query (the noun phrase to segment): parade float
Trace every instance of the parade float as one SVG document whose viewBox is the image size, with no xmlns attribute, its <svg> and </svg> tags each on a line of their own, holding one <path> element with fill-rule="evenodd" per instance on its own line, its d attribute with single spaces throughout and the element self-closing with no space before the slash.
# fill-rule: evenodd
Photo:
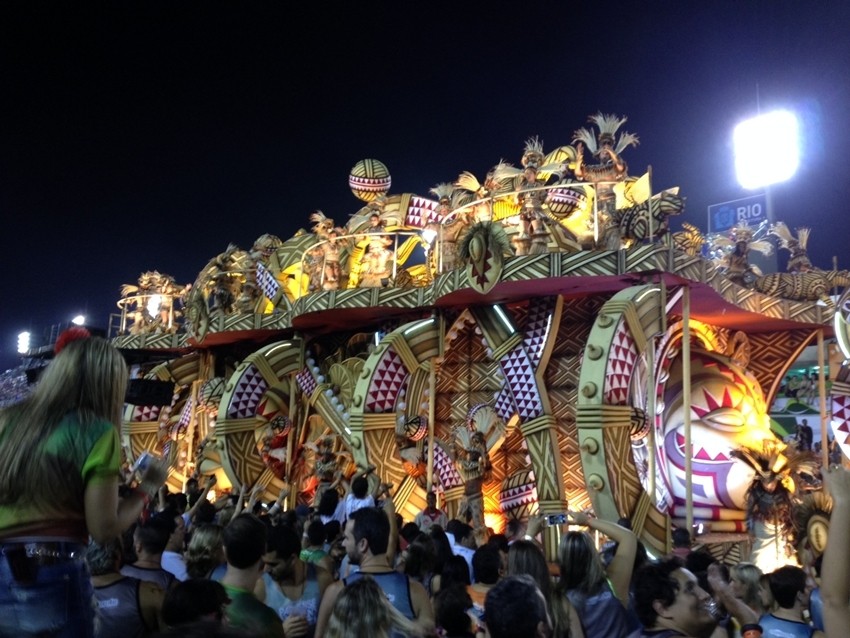
<svg viewBox="0 0 850 638">
<path fill-rule="evenodd" d="M 784 452 L 767 414 L 787 371 L 805 347 L 846 336 L 847 297 L 833 296 L 850 282 L 847 271 L 821 271 L 805 256 L 806 231 L 737 225 L 725 234 L 707 236 L 691 224 L 673 232 L 670 221 L 685 208 L 677 187 L 657 188 L 649 172 L 630 176 L 624 155 L 638 137 L 620 130 L 626 118 L 596 114 L 566 144 L 546 151 L 538 138 L 528 139 L 516 165 L 501 161 L 480 178 L 462 169 L 424 194 L 392 193 L 390 169 L 374 158 L 357 162 L 347 179 L 357 202 L 343 225 L 319 210 L 303 214 L 308 226 L 286 239 L 267 233 L 249 247 L 229 246 L 203 266 L 194 282 L 181 283 L 152 270 L 121 291 L 121 330 L 113 343 L 131 356 L 138 376 L 168 388 L 168 399 L 127 404 L 124 435 L 128 463 L 146 449 L 165 455 L 171 465 L 170 485 L 178 491 L 191 474 L 217 474 L 219 488 L 260 485 L 269 501 L 287 484 L 290 504 L 309 503 L 337 480 L 374 465 L 373 479 L 391 483 L 394 502 L 407 520 L 424 507 L 427 490 L 437 490 L 450 515 L 468 516 L 475 528 L 501 531 L 507 519 L 589 508 L 610 521 L 625 516 L 652 552 L 666 553 L 672 525 L 699 528 L 706 544 L 726 552 L 746 551 L 748 497 L 760 471 L 741 457 L 740 450 Z M 748 264 L 749 250 L 789 250 L 789 272 L 762 274 Z M 841 405 L 850 392 L 846 369 L 839 363 L 831 378 L 832 399 Z M 848 407 L 832 414 L 836 440 L 846 449 Z M 546 552 L 554 559 L 560 529 L 546 529 Z M 820 406 L 827 401 L 821 363 Z"/>
</svg>

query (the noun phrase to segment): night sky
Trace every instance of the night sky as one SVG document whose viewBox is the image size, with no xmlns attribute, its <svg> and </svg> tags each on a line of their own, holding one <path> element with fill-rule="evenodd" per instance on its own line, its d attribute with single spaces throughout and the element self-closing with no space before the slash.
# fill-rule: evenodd
<svg viewBox="0 0 850 638">
<path fill-rule="evenodd" d="M 348 171 L 361 158 L 381 159 L 392 172 L 392 192 L 422 194 L 468 169 L 480 178 L 501 159 L 518 164 L 526 138 L 539 135 L 546 151 L 572 141 L 572 133 L 597 111 L 628 116 L 624 129 L 639 135 L 641 144 L 624 152 L 633 176 L 652 166 L 655 190 L 680 185 L 687 212 L 672 221 L 676 231 L 684 220 L 706 229 L 706 206 L 750 195 L 735 183 L 730 134 L 737 121 L 778 106 L 796 111 L 805 131 L 801 169 L 791 181 L 773 188 L 774 215 L 792 227 L 811 225 L 810 254 L 815 265 L 850 267 L 846 152 L 850 141 L 850 4 L 843 2 L 733 2 L 371 3 L 208 2 L 6 3 L 0 11 L 0 207 L 4 228 L 0 236 L 4 273 L 0 295 L 0 370 L 16 364 L 15 335 L 26 328 L 38 334 L 82 311 L 104 329 L 125 284 L 135 284 L 140 272 L 157 269 L 186 284 L 231 242 L 247 249 L 264 232 L 288 239 L 317 207 L 341 225 L 362 205 L 348 189 Z"/>
</svg>

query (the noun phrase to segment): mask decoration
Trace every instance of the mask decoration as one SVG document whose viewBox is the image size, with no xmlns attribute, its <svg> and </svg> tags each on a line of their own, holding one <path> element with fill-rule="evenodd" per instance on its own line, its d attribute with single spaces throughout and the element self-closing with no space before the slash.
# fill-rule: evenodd
<svg viewBox="0 0 850 638">
<path fill-rule="evenodd" d="M 691 394 L 692 486 L 694 513 L 697 518 L 709 520 L 738 519 L 746 503 L 746 491 L 754 477 L 752 468 L 734 458 L 731 451 L 741 447 L 761 448 L 764 441 L 776 439 L 770 428 L 766 404 L 760 386 L 753 375 L 725 356 L 699 349 L 691 349 Z M 677 356 L 662 377 L 667 379 L 659 389 L 659 404 L 664 406 L 658 411 L 657 432 L 659 467 L 673 500 L 672 516 L 684 516 L 686 500 L 685 445 L 685 407 L 683 403 L 683 357 Z"/>
</svg>

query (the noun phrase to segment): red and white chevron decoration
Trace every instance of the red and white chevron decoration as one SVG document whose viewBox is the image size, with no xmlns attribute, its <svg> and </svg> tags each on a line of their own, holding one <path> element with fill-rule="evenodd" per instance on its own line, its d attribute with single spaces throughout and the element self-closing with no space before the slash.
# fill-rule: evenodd
<svg viewBox="0 0 850 638">
<path fill-rule="evenodd" d="M 628 405 L 630 381 L 634 371 L 635 362 L 637 358 L 637 351 L 626 322 L 621 320 L 619 324 L 612 344 L 609 353 L 605 378 L 604 401 L 611 405 Z"/>
<path fill-rule="evenodd" d="M 440 484 L 444 490 L 463 485 L 463 481 L 453 462 L 441 445 L 434 445 L 434 474 L 439 477 Z"/>
<path fill-rule="evenodd" d="M 524 335 L 523 344 L 535 369 L 539 366 L 541 356 L 551 325 L 551 319 L 555 304 L 555 298 L 534 298 L 530 303 L 526 325 L 524 329 Z"/>
<path fill-rule="evenodd" d="M 267 421 L 271 421 L 280 411 L 280 410 L 276 403 L 270 400 L 267 394 L 261 401 L 256 410 L 256 416 L 257 416 Z"/>
<path fill-rule="evenodd" d="M 256 415 L 256 407 L 269 386 L 257 368 L 252 364 L 247 367 L 238 381 L 227 412 L 228 418 L 238 419 L 250 417 Z"/>
<path fill-rule="evenodd" d="M 839 446 L 845 456 L 850 457 L 850 396 L 838 396 L 832 395 L 832 418 L 831 425 L 835 439 Z"/>
<path fill-rule="evenodd" d="M 310 396 L 318 385 L 311 371 L 306 366 L 303 370 L 296 374 L 296 380 L 301 390 L 305 395 Z"/>
<path fill-rule="evenodd" d="M 430 222 L 441 223 L 441 217 L 437 212 L 438 202 L 433 200 L 414 195 L 410 199 L 405 221 L 406 225 L 420 228 L 424 228 Z"/>
<path fill-rule="evenodd" d="M 504 513 L 509 512 L 515 509 L 538 503 L 538 495 L 533 470 L 528 475 L 528 482 L 520 485 L 505 487 L 500 491 L 500 510 Z"/>
<path fill-rule="evenodd" d="M 372 375 L 372 381 L 366 394 L 366 412 L 378 413 L 383 412 L 394 412 L 398 393 L 404 386 L 407 381 L 408 373 L 401 359 L 392 348 L 388 348 L 375 368 L 375 374 Z"/>
<path fill-rule="evenodd" d="M 542 402 L 536 384 L 533 365 L 531 360 L 523 347 L 519 346 L 504 356 L 500 362 L 501 368 L 514 399 L 517 414 L 523 419 L 535 418 L 542 413 Z"/>
<path fill-rule="evenodd" d="M 132 414 L 131 421 L 136 422 L 152 422 L 158 420 L 162 406 L 140 406 L 135 406 Z"/>
</svg>

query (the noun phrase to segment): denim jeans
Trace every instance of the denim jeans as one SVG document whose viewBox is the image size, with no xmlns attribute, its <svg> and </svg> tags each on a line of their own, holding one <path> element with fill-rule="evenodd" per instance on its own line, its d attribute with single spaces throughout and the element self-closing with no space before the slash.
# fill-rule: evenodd
<svg viewBox="0 0 850 638">
<path fill-rule="evenodd" d="M 9 551 L 9 546 L 0 544 L 0 637 L 22 637 L 93 638 L 96 607 L 89 572 L 83 556 L 83 546 L 74 558 L 51 560 L 41 560 Z"/>
</svg>

